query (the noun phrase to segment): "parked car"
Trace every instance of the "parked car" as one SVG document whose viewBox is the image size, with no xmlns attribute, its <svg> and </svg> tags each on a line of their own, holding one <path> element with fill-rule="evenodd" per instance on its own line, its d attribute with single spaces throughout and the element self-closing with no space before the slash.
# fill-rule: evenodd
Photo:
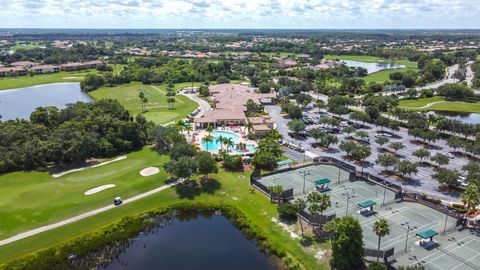
<svg viewBox="0 0 480 270">
<path fill-rule="evenodd" d="M 115 199 L 114 197 L 113 204 L 117 206 L 122 204 L 123 202 L 121 198 L 120 197 L 116 197 Z"/>
<path fill-rule="evenodd" d="M 454 155 L 450 153 L 446 153 L 445 156 L 446 156 L 450 159 L 454 159 L 456 157 Z"/>
</svg>

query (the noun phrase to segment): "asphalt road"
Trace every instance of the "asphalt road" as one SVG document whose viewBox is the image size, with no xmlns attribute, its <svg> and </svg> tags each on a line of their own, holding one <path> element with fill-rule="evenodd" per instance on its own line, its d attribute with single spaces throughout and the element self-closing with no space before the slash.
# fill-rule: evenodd
<svg viewBox="0 0 480 270">
<path fill-rule="evenodd" d="M 379 174 L 383 168 L 374 164 L 380 150 L 379 145 L 374 142 L 376 138 L 373 136 L 381 129 L 372 125 L 367 125 L 371 129 L 363 129 L 369 133 L 370 141 L 370 146 L 372 150 L 372 155 L 366 161 L 368 164 L 364 167 L 364 171 L 381 177 L 393 183 L 402 185 L 402 188 L 415 192 L 428 194 L 444 200 L 459 202 L 459 194 L 442 192 L 438 187 L 438 182 L 430 177 L 434 172 L 433 167 L 418 167 L 419 173 L 410 177 L 411 181 L 399 181 L 393 178 Z M 276 122 L 278 131 L 284 136 L 284 142 L 299 144 L 306 150 L 320 156 L 332 156 L 356 166 L 360 172 L 361 166 L 351 161 L 345 159 L 345 153 L 338 150 L 338 144 L 331 147 L 331 151 L 325 151 L 319 148 L 315 148 L 310 145 L 315 142 L 311 137 L 304 140 L 297 139 L 289 137 L 287 123 L 291 120 L 283 117 L 280 113 L 280 107 L 275 105 L 265 107 L 274 121 Z M 408 130 L 402 127 L 396 134 L 402 137 L 398 139 L 390 138 L 390 142 L 398 141 L 403 143 L 406 147 L 395 154 L 411 161 L 416 161 L 419 159 L 412 155 L 413 151 L 423 147 L 410 142 L 414 139 L 408 135 Z M 432 156 L 438 152 L 444 153 L 453 151 L 454 150 L 447 146 L 445 141 L 441 140 L 436 142 L 434 146 L 429 150 Z M 442 167 L 460 170 L 462 166 L 468 162 L 468 160 L 457 156 L 455 159 L 450 159 L 450 163 Z M 338 134 L 339 141 L 346 140 L 347 134 Z M 308 129 L 320 126 L 318 125 L 309 125 Z M 311 115 L 319 115 L 314 112 L 310 112 Z"/>
</svg>

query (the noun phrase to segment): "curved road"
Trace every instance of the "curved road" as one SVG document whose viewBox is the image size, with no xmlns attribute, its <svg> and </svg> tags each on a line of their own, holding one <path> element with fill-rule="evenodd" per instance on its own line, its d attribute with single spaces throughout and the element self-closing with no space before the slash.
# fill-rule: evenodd
<svg viewBox="0 0 480 270">
<path fill-rule="evenodd" d="M 99 214 L 120 206 L 114 206 L 113 204 L 107 206 L 90 211 L 62 221 L 48 225 L 44 226 L 28 231 L 18 234 L 6 239 L 0 240 L 0 246 L 5 245 L 40 233 L 60 227 L 83 219 L 89 217 Z M 182 179 L 157 188 L 135 196 L 130 198 L 123 201 L 123 204 L 127 204 L 136 201 L 164 190 L 174 186 L 184 181 Z"/>
</svg>

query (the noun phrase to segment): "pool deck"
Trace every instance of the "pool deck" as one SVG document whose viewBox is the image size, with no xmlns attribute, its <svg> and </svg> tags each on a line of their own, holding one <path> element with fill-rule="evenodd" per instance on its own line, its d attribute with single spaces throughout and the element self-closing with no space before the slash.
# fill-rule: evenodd
<svg viewBox="0 0 480 270">
<path fill-rule="evenodd" d="M 215 129 L 211 133 L 220 132 L 227 132 L 233 134 L 239 138 L 233 142 L 236 144 L 241 143 L 252 146 L 256 148 L 258 145 L 256 141 L 250 140 L 246 137 L 247 132 L 246 127 L 236 127 L 232 128 L 228 127 L 223 127 Z M 202 146 L 202 142 L 203 138 L 209 134 L 206 130 L 201 129 L 197 129 L 192 132 L 183 132 L 188 142 L 193 144 L 203 150 L 207 150 Z M 253 152 L 249 152 L 245 153 L 234 151 L 230 149 L 228 154 L 237 155 L 253 154 Z M 219 149 L 212 150 L 208 150 L 209 152 L 217 155 L 222 148 L 221 146 Z M 226 146 L 223 146 L 223 149 L 226 149 Z"/>
</svg>

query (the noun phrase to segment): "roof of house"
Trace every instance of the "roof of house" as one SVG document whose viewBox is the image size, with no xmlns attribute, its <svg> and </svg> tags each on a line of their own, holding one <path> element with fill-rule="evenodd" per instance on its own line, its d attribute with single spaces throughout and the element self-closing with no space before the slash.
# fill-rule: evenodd
<svg viewBox="0 0 480 270">
<path fill-rule="evenodd" d="M 76 62 L 74 63 L 68 63 L 60 65 L 62 67 L 76 67 L 83 66 L 86 64 L 82 63 L 78 63 Z"/>
<path fill-rule="evenodd" d="M 18 71 L 22 71 L 26 70 L 24 68 L 20 66 L 15 66 L 17 67 L 8 67 L 0 68 L 0 72 L 5 72 Z"/>
<path fill-rule="evenodd" d="M 16 61 L 18 62 L 14 62 L 9 65 L 16 67 L 17 66 L 25 67 L 29 67 L 37 65 L 35 62 L 27 61 Z"/>
<path fill-rule="evenodd" d="M 48 69 L 52 69 L 57 67 L 58 68 L 57 66 L 51 65 L 40 65 L 33 67 L 30 69 L 35 70 Z"/>
<path fill-rule="evenodd" d="M 253 128 L 254 131 L 269 131 L 272 129 L 266 125 L 262 124 L 259 125 L 254 125 Z"/>
<path fill-rule="evenodd" d="M 243 111 L 233 110 L 207 110 L 209 111 L 205 111 L 204 116 L 200 118 L 195 119 L 194 122 L 199 123 L 209 123 L 216 122 L 219 120 L 245 120 L 245 115 Z"/>
<path fill-rule="evenodd" d="M 250 118 L 249 119 L 249 120 L 253 125 L 264 124 L 264 119 L 261 117 L 252 117 Z"/>
</svg>

